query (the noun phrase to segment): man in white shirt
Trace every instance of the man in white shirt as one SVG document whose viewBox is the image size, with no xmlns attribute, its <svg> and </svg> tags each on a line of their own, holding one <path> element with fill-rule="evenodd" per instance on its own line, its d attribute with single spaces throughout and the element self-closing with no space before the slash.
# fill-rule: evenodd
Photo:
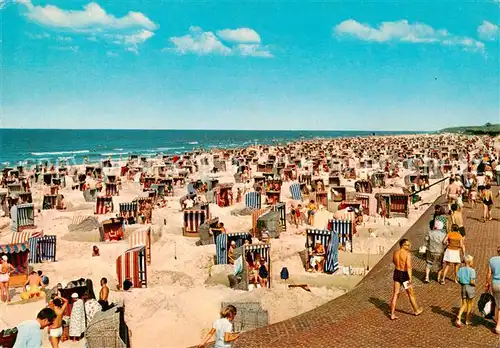
<svg viewBox="0 0 500 348">
<path fill-rule="evenodd" d="M 53 309 L 49 308 L 43 308 L 38 314 L 36 320 L 28 320 L 23 322 L 17 326 L 18 332 L 17 336 L 16 341 L 13 348 L 42 348 L 42 330 L 52 324 L 56 318 L 56 314 Z"/>
</svg>

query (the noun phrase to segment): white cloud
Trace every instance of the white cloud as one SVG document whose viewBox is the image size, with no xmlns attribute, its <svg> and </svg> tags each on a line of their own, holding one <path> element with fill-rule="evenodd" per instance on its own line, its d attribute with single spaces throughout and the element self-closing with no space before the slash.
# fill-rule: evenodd
<svg viewBox="0 0 500 348">
<path fill-rule="evenodd" d="M 217 31 L 217 36 L 226 41 L 242 43 L 260 43 L 261 41 L 260 35 L 254 30 L 250 28 L 239 28 L 237 29 L 225 29 Z"/>
<path fill-rule="evenodd" d="M 483 23 L 478 28 L 478 34 L 480 38 L 484 40 L 488 40 L 492 41 L 497 40 L 500 36 L 500 28 L 499 26 L 488 21 L 483 21 Z M 499 2 L 500 4 L 500 0 L 498 0 Z"/>
<path fill-rule="evenodd" d="M 44 27 L 59 31 L 70 32 L 86 36 L 90 39 L 99 37 L 110 43 L 121 44 L 128 50 L 138 52 L 138 46 L 154 35 L 153 31 L 159 27 L 156 24 L 143 14 L 139 12 L 130 11 L 124 16 L 118 18 L 108 13 L 97 3 L 91 2 L 84 6 L 82 10 L 65 10 L 53 5 L 38 6 L 32 4 L 30 0 L 16 0 L 25 6 L 26 11 L 25 15 L 32 21 Z"/>
<path fill-rule="evenodd" d="M 425 44 L 434 43 L 438 44 L 458 46 L 467 51 L 477 51 L 484 52 L 484 44 L 474 39 L 466 37 L 454 36 L 444 29 L 435 29 L 428 25 L 421 23 L 410 24 L 405 20 L 390 22 L 383 22 L 376 28 L 366 24 L 362 24 L 352 19 L 349 19 L 337 25 L 334 29 L 334 34 L 338 36 L 350 36 L 361 40 L 381 43 L 395 41 L 419 44 Z"/>
<path fill-rule="evenodd" d="M 169 40 L 174 47 L 165 49 L 182 54 L 188 54 L 207 55 L 211 54 L 248 56 L 269 58 L 273 56 L 267 47 L 260 45 L 260 35 L 252 29 L 246 28 L 219 30 L 216 35 L 210 31 L 205 32 L 199 27 L 189 27 L 189 34 L 178 37 L 171 37 Z M 221 40 L 230 41 L 234 44 L 225 44 Z"/>
<path fill-rule="evenodd" d="M 182 54 L 192 53 L 200 55 L 217 54 L 227 55 L 231 53 L 231 49 L 220 42 L 213 32 L 203 32 L 201 28 L 197 27 L 189 27 L 189 34 L 179 37 L 171 37 L 170 40 L 174 46 L 174 50 L 179 53 Z"/>
</svg>

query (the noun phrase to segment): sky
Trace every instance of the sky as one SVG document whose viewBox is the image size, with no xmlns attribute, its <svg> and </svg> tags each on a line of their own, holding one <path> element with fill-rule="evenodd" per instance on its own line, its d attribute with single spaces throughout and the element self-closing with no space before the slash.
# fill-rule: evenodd
<svg viewBox="0 0 500 348">
<path fill-rule="evenodd" d="M 0 0 L 1 46 L 1 128 L 228 129 L 372 130 L 435 130 L 446 127 L 500 122 L 500 63 L 499 50 L 500 0 L 465 1 L 457 0 L 297 1 L 261 1 L 229 0 L 225 1 L 137 0 Z"/>
</svg>

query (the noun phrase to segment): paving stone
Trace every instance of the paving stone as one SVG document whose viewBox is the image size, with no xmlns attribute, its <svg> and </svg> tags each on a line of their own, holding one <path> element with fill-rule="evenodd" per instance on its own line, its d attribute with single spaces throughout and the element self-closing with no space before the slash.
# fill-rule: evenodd
<svg viewBox="0 0 500 348">
<path fill-rule="evenodd" d="M 433 211 L 431 207 L 405 235 L 412 243 L 414 249 L 414 285 L 418 303 L 424 308 L 424 313 L 418 317 L 413 316 L 407 297 L 403 293 L 398 302 L 399 320 L 389 321 L 388 314 L 392 288 L 392 253 L 397 247 L 393 247 L 361 282 L 358 286 L 346 294 L 313 310 L 282 322 L 244 333 L 234 345 L 235 348 L 290 347 L 298 348 L 327 347 L 385 348 L 396 347 L 493 348 L 500 347 L 500 337 L 492 334 L 493 322 L 485 320 L 479 315 L 476 302 L 474 306 L 473 326 L 458 329 L 453 325 L 460 303 L 460 286 L 448 280 L 444 286 L 434 281 L 427 285 L 422 282 L 425 273 L 425 261 L 417 255 Z M 494 221 L 482 223 L 482 204 L 473 209 L 466 206 L 463 211 L 465 227 L 467 233 L 465 241 L 466 253 L 473 255 L 478 279 L 477 284 L 477 300 L 484 289 L 489 257 L 496 255 L 496 248 L 500 243 L 500 208 L 497 203 L 493 211 Z M 494 188 L 494 195 L 499 188 Z M 443 198 L 437 201 L 443 203 Z"/>
</svg>

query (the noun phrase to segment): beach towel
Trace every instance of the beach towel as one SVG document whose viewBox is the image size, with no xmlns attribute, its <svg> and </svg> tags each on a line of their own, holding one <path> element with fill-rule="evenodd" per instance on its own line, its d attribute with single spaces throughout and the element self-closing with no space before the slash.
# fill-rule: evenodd
<svg viewBox="0 0 500 348">
<path fill-rule="evenodd" d="M 261 196 L 259 192 L 248 192 L 245 196 L 245 206 L 254 209 L 260 209 L 261 207 Z"/>
<path fill-rule="evenodd" d="M 297 183 L 290 185 L 290 191 L 292 198 L 292 199 L 302 201 L 302 196 L 299 183 L 298 185 Z"/>
<path fill-rule="evenodd" d="M 338 258 L 338 254 L 339 238 L 337 233 L 333 231 L 332 230 L 330 237 L 330 241 L 326 254 L 326 262 L 325 267 L 324 269 L 325 273 L 334 273 L 338 270 L 339 266 Z"/>
<path fill-rule="evenodd" d="M 74 303 L 71 311 L 69 331 L 69 337 L 81 337 L 85 330 L 85 321 L 86 321 L 84 304 L 83 300 L 79 299 Z"/>
</svg>

